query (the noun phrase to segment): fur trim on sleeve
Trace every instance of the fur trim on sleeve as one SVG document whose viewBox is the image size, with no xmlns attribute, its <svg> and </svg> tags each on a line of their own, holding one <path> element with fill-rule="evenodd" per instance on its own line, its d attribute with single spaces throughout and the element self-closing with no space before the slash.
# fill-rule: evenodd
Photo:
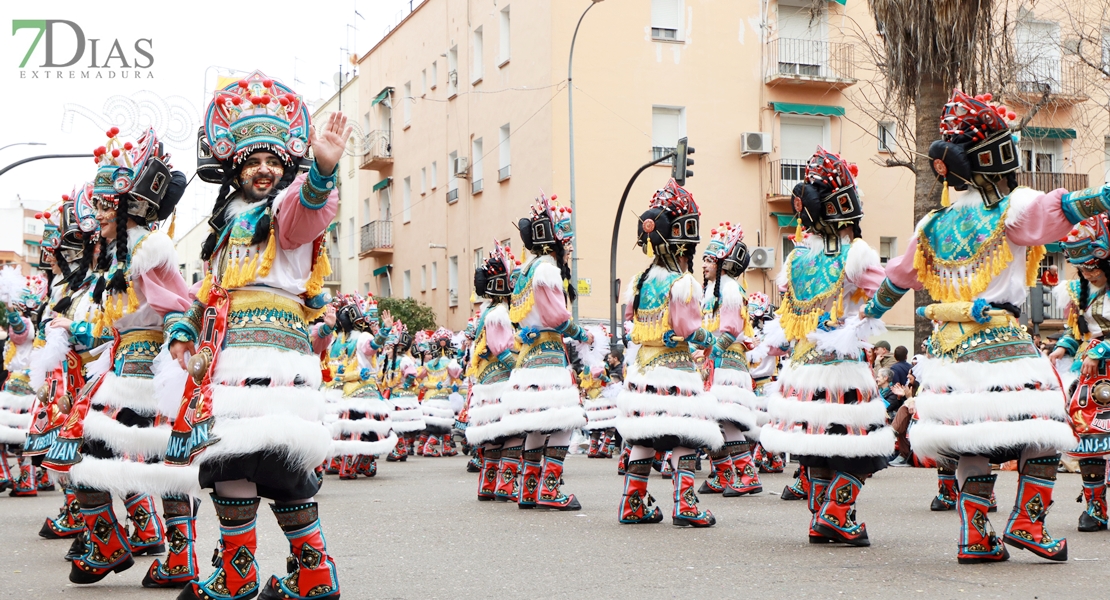
<svg viewBox="0 0 1110 600">
<path fill-rule="evenodd" d="M 1008 227 L 1016 225 L 1025 214 L 1027 210 L 1037 198 L 1046 193 L 1044 192 L 1024 187 L 1019 187 L 1010 193 L 1008 197 L 1009 207 L 1006 214 L 1005 223 Z"/>
<path fill-rule="evenodd" d="M 52 372 L 62 364 L 70 348 L 69 339 L 69 332 L 64 329 L 47 326 L 45 336 L 45 345 L 33 351 L 30 362 L 30 379 L 29 383 L 32 390 L 37 390 L 43 386 L 47 374 Z"/>
<path fill-rule="evenodd" d="M 161 230 L 148 233 L 141 241 L 141 245 L 137 244 L 139 251 L 131 256 L 130 276 L 134 278 L 161 266 L 166 265 L 176 268 L 177 262 L 176 250 L 171 239 Z"/>
<path fill-rule="evenodd" d="M 847 261 L 845 267 L 845 275 L 849 281 L 857 281 L 872 267 L 879 267 L 881 263 L 878 253 L 872 248 L 862 239 L 856 239 L 852 243 L 847 256 Z"/>
<path fill-rule="evenodd" d="M 691 273 L 686 273 L 677 280 L 671 285 L 670 296 L 672 301 L 683 303 L 694 303 L 699 306 L 701 305 L 702 293 L 701 287 Z"/>
<path fill-rule="evenodd" d="M 534 285 L 555 288 L 563 290 L 563 281 L 560 269 L 551 262 L 542 259 L 536 259 L 541 261 L 535 268 L 533 272 L 532 282 Z"/>
<path fill-rule="evenodd" d="M 721 309 L 729 309 L 736 310 L 742 308 L 744 303 L 745 297 L 741 289 L 738 281 L 732 277 L 727 275 L 722 277 L 720 286 L 721 300 Z"/>
</svg>

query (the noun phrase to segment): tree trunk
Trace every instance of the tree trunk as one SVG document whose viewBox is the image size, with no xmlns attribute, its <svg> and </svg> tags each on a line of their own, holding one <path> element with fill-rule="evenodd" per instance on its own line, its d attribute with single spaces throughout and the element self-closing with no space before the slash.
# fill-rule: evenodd
<svg viewBox="0 0 1110 600">
<path fill-rule="evenodd" d="M 928 150 L 932 142 L 939 138 L 939 123 L 944 104 L 948 99 L 951 86 L 940 77 L 922 73 L 915 102 L 915 145 L 916 155 L 914 161 L 916 176 L 914 196 L 914 219 L 915 225 L 931 211 L 940 207 L 942 184 L 938 182 L 931 168 Z M 933 301 L 928 292 L 923 290 L 914 294 L 915 315 L 914 340 L 914 352 L 920 351 L 921 345 L 932 333 L 932 323 L 927 319 L 916 317 L 916 308 L 927 306 Z"/>
</svg>

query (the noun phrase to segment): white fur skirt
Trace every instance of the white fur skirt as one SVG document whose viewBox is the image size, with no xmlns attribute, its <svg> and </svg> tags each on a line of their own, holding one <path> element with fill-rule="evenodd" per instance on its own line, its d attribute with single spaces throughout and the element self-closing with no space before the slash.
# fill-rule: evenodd
<svg viewBox="0 0 1110 600">
<path fill-rule="evenodd" d="M 738 424 L 744 431 L 746 437 L 754 441 L 759 440 L 761 426 L 770 420 L 766 412 L 766 398 L 757 397 L 752 390 L 752 378 L 748 372 L 738 370 L 717 368 L 713 370 L 713 380 L 708 393 L 718 400 L 721 421 L 728 421 Z"/>
<path fill-rule="evenodd" d="M 616 422 L 619 412 L 617 406 L 617 398 L 618 394 L 611 397 L 607 397 L 603 394 L 594 399 L 585 399 L 584 406 L 586 412 L 587 422 L 585 429 L 590 430 L 603 430 L 616 427 Z"/>
<path fill-rule="evenodd" d="M 408 393 L 395 391 L 389 400 L 392 405 L 391 420 L 394 433 L 407 434 L 423 430 L 426 426 L 422 409 L 417 397 Z"/>
<path fill-rule="evenodd" d="M 29 412 L 34 400 L 34 396 L 28 395 L 16 395 L 2 390 L 0 394 L 0 444 L 24 444 L 33 417 Z"/>
<path fill-rule="evenodd" d="M 421 405 L 424 422 L 427 428 L 438 430 L 436 431 L 453 429 L 455 422 L 455 413 L 452 409 L 450 399 L 446 397 L 425 397 Z"/>
<path fill-rule="evenodd" d="M 500 419 L 502 435 L 512 436 L 535 432 L 548 432 L 569 431 L 582 428 L 586 423 L 586 414 L 580 402 L 578 387 L 574 383 L 568 368 L 548 366 L 531 368 L 525 367 L 514 369 L 500 401 L 505 411 Z"/>
<path fill-rule="evenodd" d="M 918 420 L 910 429 L 909 438 L 914 453 L 931 458 L 983 455 L 999 460 L 1015 458 L 1024 447 L 1032 447 L 1047 451 L 1069 451 L 1079 443 L 1066 419 L 1066 398 L 1055 369 L 1046 357 L 1027 357 L 991 363 L 955 362 L 946 358 L 922 357 L 914 369 L 922 388 L 915 401 Z"/>
<path fill-rule="evenodd" d="M 509 387 L 508 380 L 496 383 L 490 384 L 472 384 L 470 401 L 467 412 L 469 421 L 465 431 L 467 442 L 473 445 L 483 444 L 505 436 L 501 420 L 505 412 L 504 406 L 501 402 L 501 397 Z"/>
<path fill-rule="evenodd" d="M 628 369 L 624 388 L 617 397 L 617 410 L 616 427 L 624 439 L 637 443 L 667 436 L 678 436 L 686 444 L 695 447 L 705 446 L 715 450 L 725 443 L 718 421 L 721 415 L 717 399 L 705 391 L 700 373 L 657 366 L 642 372 L 637 365 L 636 356 L 627 359 Z M 662 394 L 651 390 L 674 390 L 675 394 Z"/>
<path fill-rule="evenodd" d="M 894 452 L 895 434 L 887 422 L 886 407 L 879 394 L 870 368 L 864 362 L 844 361 L 834 363 L 789 365 L 782 370 L 778 381 L 767 396 L 767 409 L 769 421 L 761 427 L 760 442 L 768 451 L 822 457 L 864 458 L 869 457 L 888 457 Z"/>
</svg>

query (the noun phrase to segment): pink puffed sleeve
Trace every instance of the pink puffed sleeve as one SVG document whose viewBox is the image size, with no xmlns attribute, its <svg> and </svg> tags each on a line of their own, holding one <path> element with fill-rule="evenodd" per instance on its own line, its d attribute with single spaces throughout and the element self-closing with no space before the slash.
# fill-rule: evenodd
<svg viewBox="0 0 1110 600">
<path fill-rule="evenodd" d="M 14 333 L 10 327 L 8 328 L 9 332 L 9 338 L 15 346 L 20 346 L 33 339 L 35 332 L 30 320 L 25 317 L 20 317 L 24 325 L 23 333 Z"/>
<path fill-rule="evenodd" d="M 378 350 L 375 350 L 371 344 L 373 337 L 371 334 L 366 336 L 360 336 L 356 344 L 357 351 L 364 356 L 370 357 L 378 353 Z"/>
<path fill-rule="evenodd" d="M 686 300 L 676 299 L 672 292 L 670 299 L 669 314 L 671 328 L 679 337 L 686 338 L 696 331 L 702 326 L 700 303 L 693 297 Z"/>
<path fill-rule="evenodd" d="M 727 333 L 735 337 L 739 337 L 743 333 L 745 326 L 742 316 L 742 310 L 739 308 L 731 308 L 727 309 L 723 308 L 719 311 L 720 317 L 720 331 Z"/>
<path fill-rule="evenodd" d="M 536 308 L 542 324 L 546 328 L 555 328 L 561 326 L 572 317 L 566 306 L 566 301 L 562 290 L 542 285 L 534 285 L 533 294 Z"/>
<path fill-rule="evenodd" d="M 452 360 L 449 364 L 447 370 L 448 374 L 451 378 L 458 379 L 462 372 L 462 368 L 456 360 Z"/>
<path fill-rule="evenodd" d="M 282 249 L 290 250 L 313 241 L 323 233 L 325 229 L 335 216 L 338 209 L 338 190 L 331 190 L 324 208 L 312 209 L 300 203 L 300 190 L 308 175 L 302 173 L 295 178 L 293 182 L 286 190 L 281 200 L 277 213 L 279 242 Z"/>
<path fill-rule="evenodd" d="M 484 331 L 487 347 L 495 356 L 511 348 L 513 344 L 514 334 L 512 328 L 507 326 L 503 323 L 492 323 L 487 321 L 484 327 Z"/>
<path fill-rule="evenodd" d="M 910 238 L 905 254 L 889 259 L 885 269 L 886 277 L 893 283 L 899 287 L 905 289 L 922 290 L 923 286 L 919 280 L 917 271 L 914 267 L 914 259 L 917 249 L 917 240 L 915 236 Z"/>
<path fill-rule="evenodd" d="M 320 336 L 320 330 L 324 324 L 322 323 L 317 323 L 312 326 L 310 333 L 310 338 L 313 351 L 316 354 L 320 354 L 329 348 L 331 343 L 334 338 L 334 331 L 324 336 Z"/>
<path fill-rule="evenodd" d="M 851 280 L 856 287 L 867 292 L 869 296 L 873 296 L 887 275 L 885 270 L 879 265 L 870 265 L 864 272 Z"/>
<path fill-rule="evenodd" d="M 1014 244 L 1027 247 L 1056 242 L 1066 237 L 1073 227 L 1064 214 L 1061 201 L 1062 197 L 1068 190 L 1058 189 L 1038 196 L 1022 213 L 1015 223 L 1006 227 L 1007 238 Z"/>
<path fill-rule="evenodd" d="M 180 272 L 175 267 L 164 264 L 153 268 L 139 275 L 132 284 L 138 289 L 151 307 L 162 317 L 171 312 L 185 312 L 191 305 L 188 288 Z"/>
</svg>

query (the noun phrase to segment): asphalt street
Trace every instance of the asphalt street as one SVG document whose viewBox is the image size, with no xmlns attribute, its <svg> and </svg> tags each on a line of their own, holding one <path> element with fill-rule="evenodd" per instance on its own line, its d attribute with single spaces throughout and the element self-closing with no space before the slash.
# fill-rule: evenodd
<svg viewBox="0 0 1110 600">
<path fill-rule="evenodd" d="M 808 513 L 804 502 L 783 502 L 778 497 L 791 474 L 763 475 L 764 494 L 738 498 L 702 495 L 702 503 L 717 516 L 718 524 L 710 529 L 674 528 L 670 523 L 672 484 L 654 474 L 649 488 L 668 517 L 660 525 L 620 526 L 616 518 L 622 480 L 616 473 L 616 461 L 569 456 L 565 473 L 566 489 L 578 496 L 584 510 L 570 513 L 519 510 L 513 505 L 475 501 L 476 475 L 465 473 L 465 458 L 411 458 L 403 464 L 381 462 L 377 477 L 346 482 L 329 475 L 318 497 L 329 550 L 339 565 L 343 599 L 507 598 L 537 600 L 552 598 L 1098 598 L 1107 593 L 1099 573 L 1110 561 L 1110 532 L 1078 534 L 1075 524 L 1083 505 L 1074 502 L 1082 487 L 1078 474 L 1061 474 L 1048 524 L 1053 535 L 1069 539 L 1069 561 L 1054 564 L 1013 548 L 1007 564 L 958 566 L 955 558 L 958 517 L 954 512 L 930 513 L 929 502 L 936 490 L 934 470 L 890 467 L 868 482 L 858 503 L 858 515 L 869 527 L 871 548 L 812 546 L 805 541 Z M 46 515 L 55 515 L 63 497 L 56 491 L 33 498 L 0 498 L 0 598 L 174 598 L 177 591 L 143 590 L 139 582 L 153 558 L 137 558 L 135 567 L 90 586 L 75 586 L 67 580 L 69 565 L 61 559 L 70 542 L 43 540 L 36 535 Z M 284 573 L 288 546 L 264 504 L 260 511 L 258 557 L 262 573 Z M 214 512 L 206 497 L 199 517 L 197 554 L 205 576 L 219 534 Z M 996 489 L 1002 509 L 991 518 L 1001 534 L 1017 483 L 1014 472 L 1002 472 Z"/>
</svg>

